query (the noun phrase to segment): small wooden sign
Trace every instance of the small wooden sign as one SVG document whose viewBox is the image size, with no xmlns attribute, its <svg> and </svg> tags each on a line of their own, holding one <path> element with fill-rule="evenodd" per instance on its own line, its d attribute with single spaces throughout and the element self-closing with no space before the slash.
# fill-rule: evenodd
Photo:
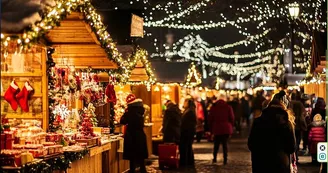
<svg viewBox="0 0 328 173">
<path fill-rule="evenodd" d="M 134 14 L 132 14 L 131 29 L 130 36 L 133 37 L 139 37 L 143 38 L 144 34 L 143 25 L 144 23 L 143 18 L 138 16 Z"/>
</svg>

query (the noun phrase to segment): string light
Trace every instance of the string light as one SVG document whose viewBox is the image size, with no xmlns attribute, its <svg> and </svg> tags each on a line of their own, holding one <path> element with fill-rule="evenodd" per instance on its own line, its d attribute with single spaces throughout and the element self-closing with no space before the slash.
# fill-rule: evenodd
<svg viewBox="0 0 328 173">
<path fill-rule="evenodd" d="M 130 77 L 132 71 L 136 66 L 138 62 L 142 62 L 146 71 L 148 78 L 148 80 L 135 82 L 128 81 L 127 84 L 134 85 L 144 85 L 149 86 L 153 85 L 156 81 L 156 79 L 153 70 L 149 61 L 148 60 L 148 54 L 146 50 L 139 48 L 138 47 L 136 51 L 128 60 L 128 62 L 129 66 L 127 67 L 128 73 L 125 74 L 129 77 Z"/>
<path fill-rule="evenodd" d="M 202 82 L 202 78 L 200 73 L 198 72 L 194 63 L 191 63 L 191 65 L 189 69 L 188 70 L 188 74 L 186 80 L 186 86 L 190 88 L 193 87 L 200 85 Z M 192 80 L 195 79 L 195 81 Z"/>
<path fill-rule="evenodd" d="M 114 42 L 111 38 L 109 33 L 106 30 L 106 26 L 102 23 L 100 15 L 96 11 L 94 7 L 92 6 L 90 1 L 86 0 L 60 0 L 56 1 L 57 5 L 49 9 L 47 14 L 43 18 L 41 21 L 36 23 L 26 30 L 23 34 L 14 36 L 6 35 L 1 32 L 1 42 L 3 46 L 8 46 L 8 40 L 17 40 L 16 43 L 17 45 L 27 47 L 38 42 L 40 38 L 52 28 L 56 27 L 57 22 L 58 23 L 73 11 L 82 12 L 84 16 L 85 22 L 89 24 L 107 54 L 108 58 L 118 64 L 122 71 L 126 71 L 126 65 L 122 58 L 122 56 L 119 52 Z M 17 41 L 19 40 L 25 40 L 23 41 Z"/>
<path fill-rule="evenodd" d="M 248 36 L 253 35 L 249 32 L 251 27 L 256 27 L 258 31 L 265 31 L 270 30 L 265 36 L 257 38 L 253 41 L 256 45 L 255 51 L 257 52 L 252 55 L 255 59 L 258 50 L 262 50 L 265 45 L 267 50 L 275 48 L 277 43 L 282 44 L 284 42 L 275 42 L 267 38 L 267 35 L 272 35 L 272 32 L 277 32 L 276 30 L 272 30 L 272 23 L 268 21 L 272 19 L 276 22 L 290 22 L 287 6 L 289 2 L 281 1 L 263 2 L 265 1 L 254 1 L 244 7 L 238 8 L 236 4 L 230 5 L 230 8 L 233 14 L 240 13 L 249 13 L 248 17 L 234 16 L 230 20 L 224 13 L 217 13 L 216 19 L 220 21 L 207 21 L 201 20 L 202 24 L 194 24 L 198 22 L 194 20 L 189 25 L 187 18 L 195 19 L 193 17 L 188 17 L 195 14 L 201 14 L 202 8 L 211 5 L 209 8 L 213 8 L 215 2 L 207 1 L 203 0 L 182 10 L 172 13 L 172 10 L 165 8 L 160 8 L 152 9 L 153 11 L 164 12 L 168 15 L 162 19 L 155 19 L 153 13 L 149 15 L 154 19 L 145 21 L 145 28 L 170 27 L 179 29 L 200 30 L 205 30 L 213 28 L 224 27 L 231 25 L 238 29 L 238 32 L 243 35 Z M 316 30 L 327 26 L 326 21 L 321 21 L 323 14 L 321 8 L 323 4 L 324 0 L 308 0 L 310 1 L 299 3 L 302 8 L 302 13 L 297 21 L 297 25 L 300 26 L 304 23 L 306 25 L 305 32 L 298 31 L 297 35 L 301 41 L 298 46 L 296 45 L 293 53 L 295 56 L 294 65 L 296 68 L 305 69 L 309 64 L 305 62 L 310 58 L 310 46 L 312 39 L 309 33 L 314 29 Z M 206 45 L 205 49 L 199 49 L 197 48 L 189 52 L 189 56 L 181 56 L 187 59 L 191 59 L 190 55 L 196 52 L 205 55 L 217 57 L 226 56 L 220 52 L 216 52 L 215 54 L 208 54 L 202 53 L 205 51 L 209 52 L 207 49 L 209 45 Z M 217 48 L 217 50 L 222 50 L 241 45 L 247 46 L 250 42 L 247 39 L 226 45 L 213 47 L 211 48 Z M 181 51 L 177 49 L 178 45 L 173 45 L 173 51 L 164 53 L 158 53 L 152 54 L 152 57 L 160 54 L 160 57 L 176 55 L 181 55 Z M 179 40 L 182 41 L 176 43 L 181 45 L 185 43 L 185 39 Z M 169 6 L 176 9 L 171 2 Z M 199 61 L 203 61 L 204 57 L 200 57 Z M 286 33 L 286 37 L 290 36 L 290 33 Z M 316 12 L 313 18 L 314 8 Z M 147 33 L 147 36 L 151 36 L 151 33 Z M 156 47 L 156 51 L 158 51 L 159 47 Z M 188 49 L 182 51 L 188 52 Z M 266 40 L 262 40 L 262 38 L 266 38 Z M 157 42 L 154 46 L 158 46 Z M 228 58 L 235 58 L 231 56 Z M 313 25 L 316 28 L 312 28 Z M 251 63 L 255 65 L 257 63 Z M 183 55 L 187 53 L 182 53 Z"/>
</svg>

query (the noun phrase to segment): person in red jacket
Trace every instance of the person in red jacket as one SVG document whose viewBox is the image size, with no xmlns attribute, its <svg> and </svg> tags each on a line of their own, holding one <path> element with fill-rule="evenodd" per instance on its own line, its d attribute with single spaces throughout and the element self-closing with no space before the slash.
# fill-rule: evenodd
<svg viewBox="0 0 328 173">
<path fill-rule="evenodd" d="M 203 136 L 204 132 L 204 120 L 205 120 L 203 107 L 202 106 L 200 102 L 199 101 L 195 101 L 196 109 L 197 122 L 196 129 L 196 139 L 198 143 L 200 142 Z"/>
<path fill-rule="evenodd" d="M 211 108 L 209 113 L 208 122 L 209 128 L 212 135 L 214 135 L 214 144 L 213 159 L 213 163 L 217 163 L 217 153 L 219 149 L 219 145 L 222 144 L 223 146 L 224 164 L 227 164 L 228 148 L 227 150 L 228 140 L 230 136 L 231 136 L 233 132 L 234 114 L 232 108 L 226 103 L 225 99 L 225 95 L 221 94 L 219 97 L 218 101 L 215 102 Z"/>
<path fill-rule="evenodd" d="M 316 114 L 313 119 L 313 122 L 309 125 L 311 126 L 310 128 L 308 140 L 309 144 L 309 148 L 312 158 L 312 163 L 317 163 L 317 156 L 316 158 L 317 152 L 317 144 L 320 142 L 325 142 L 326 140 L 326 136 L 325 132 L 326 128 L 325 127 L 325 123 L 322 119 L 322 117 L 320 114 Z"/>
</svg>

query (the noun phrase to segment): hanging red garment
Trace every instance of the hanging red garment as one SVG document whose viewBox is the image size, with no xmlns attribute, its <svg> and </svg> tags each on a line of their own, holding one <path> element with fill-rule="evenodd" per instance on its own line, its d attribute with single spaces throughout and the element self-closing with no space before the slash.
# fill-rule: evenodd
<svg viewBox="0 0 328 173">
<path fill-rule="evenodd" d="M 204 118 L 204 113 L 203 108 L 200 102 L 196 102 L 196 109 L 197 119 L 202 120 L 200 121 L 204 121 L 205 117 Z"/>
<path fill-rule="evenodd" d="M 203 132 L 204 130 L 204 120 L 205 120 L 203 108 L 200 102 L 196 102 L 195 105 L 196 103 L 196 113 L 197 119 L 196 132 Z"/>
</svg>

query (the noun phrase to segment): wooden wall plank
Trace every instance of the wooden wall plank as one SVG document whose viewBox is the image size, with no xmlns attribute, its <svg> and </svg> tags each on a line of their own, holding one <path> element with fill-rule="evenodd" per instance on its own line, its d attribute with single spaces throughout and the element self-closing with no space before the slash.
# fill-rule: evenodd
<svg viewBox="0 0 328 173">
<path fill-rule="evenodd" d="M 88 32 L 85 27 L 86 26 L 64 26 L 66 27 L 62 26 L 59 26 L 55 27 L 48 32 L 54 32 L 58 31 L 65 32 L 71 32 L 75 30 L 84 32 Z"/>
<path fill-rule="evenodd" d="M 60 22 L 60 26 L 58 27 L 80 27 L 85 26 L 85 22 L 82 20 L 63 20 Z"/>
<path fill-rule="evenodd" d="M 83 39 L 79 38 L 52 38 L 50 37 L 49 39 L 51 43 L 94 43 L 93 39 L 91 38 L 87 38 Z"/>
<path fill-rule="evenodd" d="M 49 37 L 53 39 L 58 38 L 92 38 L 90 34 L 88 33 L 78 33 L 62 32 L 52 32 L 48 34 Z"/>
<path fill-rule="evenodd" d="M 69 54 L 67 55 L 72 54 L 95 54 L 99 56 L 100 54 L 100 56 L 104 56 L 108 55 L 106 53 L 103 49 L 99 48 L 69 48 L 55 47 L 57 51 L 55 54 L 55 55 L 58 54 L 62 55 L 63 54 Z"/>
<path fill-rule="evenodd" d="M 131 71 L 131 75 L 142 75 L 146 74 L 147 75 L 146 69 L 144 68 L 135 68 Z"/>
<path fill-rule="evenodd" d="M 86 49 L 88 48 L 93 49 L 102 48 L 99 45 L 95 44 L 54 44 L 51 46 L 60 48 L 65 49 L 72 49 L 79 48 L 83 49 L 86 48 Z"/>
<path fill-rule="evenodd" d="M 88 25 L 90 24 L 85 23 L 85 28 L 86 26 L 87 32 L 88 30 L 90 34 L 96 44 L 100 45 L 100 42 L 99 42 L 97 37 L 93 31 L 92 30 L 90 26 Z"/>
</svg>

